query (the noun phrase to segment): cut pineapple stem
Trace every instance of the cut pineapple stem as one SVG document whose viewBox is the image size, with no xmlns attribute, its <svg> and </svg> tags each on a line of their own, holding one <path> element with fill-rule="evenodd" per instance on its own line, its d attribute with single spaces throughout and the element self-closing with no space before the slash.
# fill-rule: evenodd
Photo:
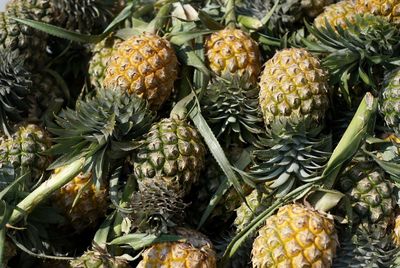
<svg viewBox="0 0 400 268">
<path fill-rule="evenodd" d="M 146 32 L 157 34 L 157 32 L 165 26 L 166 20 L 170 17 L 170 13 L 172 6 L 171 4 L 167 4 L 163 6 L 162 6 L 154 19 L 150 22 L 146 28 Z"/>
<path fill-rule="evenodd" d="M 236 28 L 236 22 L 235 5 L 235 0 L 227 0 L 226 5 L 225 23 L 226 24 L 228 28 Z"/>
<path fill-rule="evenodd" d="M 85 162 L 84 158 L 75 161 L 64 168 L 58 174 L 53 174 L 51 178 L 44 182 L 24 199 L 20 202 L 14 210 L 9 220 L 8 224 L 13 225 L 19 222 L 22 218 L 28 214 L 39 204 L 50 196 L 54 192 L 66 184 L 70 181 L 81 172 Z"/>
</svg>

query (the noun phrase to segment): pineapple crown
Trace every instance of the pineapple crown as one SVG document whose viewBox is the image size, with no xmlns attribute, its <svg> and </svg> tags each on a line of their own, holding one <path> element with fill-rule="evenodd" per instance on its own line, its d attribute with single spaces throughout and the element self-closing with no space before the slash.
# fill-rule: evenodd
<svg viewBox="0 0 400 268">
<path fill-rule="evenodd" d="M 311 118 L 307 117 L 303 124 L 299 124 L 293 119 L 283 119 L 275 121 L 266 132 L 266 137 L 259 139 L 264 148 L 254 150 L 252 154 L 252 165 L 250 172 L 256 182 L 270 182 L 269 187 L 277 190 L 277 196 L 283 196 L 300 184 L 319 180 L 331 153 L 332 146 L 331 135 L 322 132 L 322 127 L 316 128 L 308 127 L 313 124 Z"/>
<path fill-rule="evenodd" d="M 242 76 L 244 77 L 234 76 L 227 80 L 223 78 L 218 77 L 210 83 L 204 95 L 201 100 L 202 109 L 206 118 L 213 129 L 217 137 L 225 141 L 228 148 L 230 144 L 245 143 L 243 144 L 257 145 L 258 136 L 264 132 L 263 119 L 259 109 L 258 99 L 259 89 L 257 85 L 252 85 L 249 81 L 247 75 Z"/>
<path fill-rule="evenodd" d="M 0 126 L 1 124 L 0 133 L 3 132 L 10 136 L 9 122 L 21 121 L 25 112 L 29 109 L 29 106 L 24 99 L 30 92 L 32 86 L 31 75 L 24 67 L 24 61 L 22 57 L 20 57 L 16 51 L 12 52 L 9 50 L 0 50 L 0 60 L 2 63 L 0 67 Z"/>
<path fill-rule="evenodd" d="M 62 111 L 60 115 L 55 117 L 55 123 L 48 130 L 58 137 L 54 138 L 55 144 L 48 152 L 59 157 L 50 167 L 52 169 L 63 166 L 81 158 L 85 158 L 86 164 L 84 170 L 93 169 L 93 174 L 95 179 L 102 178 L 103 172 L 112 166 L 112 163 L 117 162 L 125 157 L 128 151 L 134 149 L 133 141 L 139 138 L 147 132 L 150 128 L 152 123 L 155 118 L 155 114 L 149 110 L 147 102 L 135 94 L 130 94 L 125 91 L 117 89 L 113 90 L 100 88 L 94 95 L 89 95 L 85 98 L 77 101 L 75 111 L 68 108 Z"/>
<path fill-rule="evenodd" d="M 394 65 L 398 65 L 397 61 L 400 54 L 400 32 L 398 28 L 383 18 L 371 15 L 356 15 L 353 21 L 346 21 L 345 28 L 339 25 L 335 26 L 331 26 L 328 20 L 325 20 L 326 26 L 319 29 L 314 26 L 307 25 L 309 32 L 315 37 L 316 41 L 309 41 L 303 38 L 303 41 L 310 50 L 317 53 L 328 54 L 322 61 L 323 64 L 330 72 L 332 84 L 338 84 L 348 92 L 348 87 L 356 85 L 361 82 L 375 90 L 382 79 L 382 67 L 385 69 L 392 69 Z"/>
</svg>

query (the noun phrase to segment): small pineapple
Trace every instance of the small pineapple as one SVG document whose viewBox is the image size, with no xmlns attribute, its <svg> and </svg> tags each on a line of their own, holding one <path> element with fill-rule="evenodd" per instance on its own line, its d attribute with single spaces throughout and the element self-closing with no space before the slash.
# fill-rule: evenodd
<svg viewBox="0 0 400 268">
<path fill-rule="evenodd" d="M 176 232 L 178 236 L 182 236 L 184 240 L 175 242 L 170 242 L 158 243 L 145 250 L 142 254 L 143 260 L 138 264 L 137 268 L 146 268 L 169 267 L 195 268 L 199 267 L 210 268 L 216 268 L 216 254 L 214 251 L 211 241 L 201 233 L 192 230 L 181 228 L 177 228 Z"/>
<path fill-rule="evenodd" d="M 106 72 L 103 83 L 105 87 L 111 88 L 120 88 L 126 90 L 130 93 L 134 93 L 142 97 L 147 100 L 153 109 L 159 109 L 162 105 L 170 96 L 177 76 L 178 61 L 174 51 L 169 41 L 154 34 L 148 33 L 132 37 L 120 43 L 117 49 L 112 52 L 110 60 L 107 65 Z"/>
<path fill-rule="evenodd" d="M 383 229 L 387 229 L 391 224 L 393 220 L 396 203 L 395 196 L 392 183 L 387 178 L 384 171 L 380 167 L 373 163 L 367 162 L 359 162 L 349 166 L 340 179 L 341 190 L 345 192 L 349 197 L 356 217 L 356 222 L 360 222 L 364 224 L 370 225 L 372 224 L 382 226 Z"/>
<path fill-rule="evenodd" d="M 400 135 L 400 69 L 396 69 L 396 70 L 390 73 L 385 77 L 382 95 L 380 106 L 380 111 L 384 117 L 386 123 L 390 128 L 394 130 L 397 135 Z"/>
<path fill-rule="evenodd" d="M 346 21 L 353 22 L 355 15 L 355 6 L 353 1 L 349 0 L 344 0 L 331 5 L 326 7 L 323 13 L 316 17 L 314 21 L 314 25 L 318 28 L 326 28 L 326 20 L 332 28 L 339 26 L 345 29 L 347 25 Z"/>
<path fill-rule="evenodd" d="M 139 182 L 139 189 L 145 190 L 146 186 L 146 180 L 155 180 L 159 183 L 163 183 L 165 187 L 173 191 L 182 197 L 188 194 L 193 184 L 199 180 L 200 172 L 204 166 L 205 151 L 205 147 L 197 130 L 191 126 L 184 120 L 176 118 L 166 118 L 153 125 L 143 141 L 134 158 L 134 173 Z"/>
<path fill-rule="evenodd" d="M 258 44 L 246 33 L 238 29 L 226 28 L 217 32 L 216 32 L 209 36 L 205 44 L 205 49 L 208 62 L 210 67 L 217 75 L 228 79 L 235 74 L 239 76 L 247 75 L 250 82 L 254 84 L 257 82 L 261 67 L 260 54 Z"/>
<path fill-rule="evenodd" d="M 252 257 L 253 267 L 257 268 L 276 267 L 323 267 L 327 268 L 331 267 L 338 243 L 338 239 L 333 220 L 329 217 L 323 215 L 319 212 L 299 204 L 291 204 L 280 208 L 277 214 L 269 217 L 264 225 L 259 231 L 258 235 L 254 242 L 252 252 Z"/>
<path fill-rule="evenodd" d="M 71 181 L 62 187 L 59 191 L 54 194 L 53 199 L 56 207 L 60 209 L 64 214 L 73 228 L 78 232 L 82 232 L 84 229 L 94 227 L 105 214 L 108 206 L 108 202 L 107 189 L 104 187 L 97 188 L 92 181 L 92 177 L 91 173 L 81 173 Z M 55 170 L 55 173 L 60 172 L 63 168 L 59 168 Z"/>
<path fill-rule="evenodd" d="M 358 14 L 365 14 L 367 13 L 383 17 L 387 20 L 394 24 L 399 25 L 400 23 L 400 0 L 355 0 L 355 8 Z"/>
<path fill-rule="evenodd" d="M 2 165 L 8 163 L 12 165 L 16 169 L 21 169 L 21 175 L 30 172 L 30 182 L 31 186 L 42 177 L 51 161 L 49 156 L 43 153 L 51 147 L 51 140 L 48 133 L 43 129 L 37 125 L 33 124 L 26 124 L 24 125 L 20 125 L 16 127 L 16 131 L 9 137 L 4 137 L 0 138 L 0 164 Z"/>
<path fill-rule="evenodd" d="M 126 259 L 122 257 L 114 257 L 107 253 L 102 250 L 89 250 L 77 259 L 70 262 L 70 267 L 73 268 L 127 268 L 131 267 Z"/>
<path fill-rule="evenodd" d="M 109 61 L 113 52 L 116 48 L 118 44 L 119 44 L 123 41 L 115 36 L 111 36 L 106 38 L 100 42 L 96 44 L 92 50 L 92 57 L 89 62 L 89 66 L 88 73 L 90 80 L 91 84 L 96 88 L 98 88 L 102 86 L 105 75 L 106 68 Z"/>
<path fill-rule="evenodd" d="M 319 60 L 310 53 L 304 49 L 298 48 L 291 48 L 279 51 L 271 59 L 266 62 L 260 81 L 260 95 L 259 100 L 265 123 L 267 127 L 281 118 L 296 118 L 302 121 L 305 117 L 309 117 L 317 124 L 324 122 L 325 114 L 329 106 L 328 89 L 328 76 L 326 71 L 322 69 Z"/>
</svg>

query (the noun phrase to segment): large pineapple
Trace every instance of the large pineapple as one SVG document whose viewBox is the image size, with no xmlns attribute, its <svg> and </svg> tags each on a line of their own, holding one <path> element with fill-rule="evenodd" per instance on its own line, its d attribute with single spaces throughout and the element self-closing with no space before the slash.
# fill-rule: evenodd
<svg viewBox="0 0 400 268">
<path fill-rule="evenodd" d="M 205 49 L 208 63 L 211 69 L 218 75 L 228 79 L 235 74 L 239 76 L 247 75 L 250 82 L 256 83 L 261 69 L 260 54 L 257 43 L 246 33 L 238 29 L 226 28 L 214 33 L 208 38 L 205 44 Z"/>
<path fill-rule="evenodd" d="M 323 13 L 316 17 L 314 21 L 314 25 L 318 28 L 326 27 L 326 20 L 330 26 L 334 28 L 335 27 L 340 26 L 345 29 L 347 25 L 346 21 L 350 21 L 350 22 L 354 21 L 355 9 L 354 2 L 350 0 L 344 0 L 337 3 L 330 5 L 326 7 Z"/>
<path fill-rule="evenodd" d="M 101 87 L 103 83 L 104 78 L 107 65 L 111 57 L 112 52 L 116 49 L 117 45 L 123 41 L 115 36 L 111 36 L 106 38 L 100 42 L 96 44 L 92 50 L 92 58 L 90 59 L 88 73 L 90 80 L 91 84 L 96 88 Z"/>
<path fill-rule="evenodd" d="M 388 126 L 394 130 L 397 135 L 400 135 L 400 69 L 396 69 L 396 70 L 387 75 L 384 81 L 384 83 L 381 101 L 380 110 L 384 117 L 385 121 Z"/>
<path fill-rule="evenodd" d="M 146 180 L 154 180 L 165 185 L 165 187 L 173 191 L 182 197 L 188 194 L 193 184 L 197 182 L 200 176 L 200 172 L 204 165 L 205 151 L 205 147 L 197 130 L 191 126 L 184 120 L 176 118 L 166 118 L 153 125 L 145 137 L 135 156 L 134 163 L 134 173 L 139 182 L 139 187 L 143 191 L 146 187 Z"/>
<path fill-rule="evenodd" d="M 361 14 L 369 13 L 374 15 L 383 17 L 392 23 L 398 25 L 400 24 L 400 0 L 356 0 L 355 5 L 356 11 Z"/>
<path fill-rule="evenodd" d="M 43 153 L 50 148 L 51 144 L 50 138 L 47 132 L 39 126 L 32 124 L 25 124 L 17 127 L 15 132 L 9 137 L 4 137 L 0 138 L 0 165 L 3 166 L 9 164 L 16 170 L 20 169 L 20 175 L 30 172 L 30 181 L 27 187 L 31 186 L 41 178 L 50 163 L 51 159 L 48 155 Z"/>
<path fill-rule="evenodd" d="M 266 128 L 265 137 L 259 140 L 263 147 L 253 151 L 253 164 L 251 171 L 257 177 L 257 181 L 271 181 L 270 187 L 278 189 L 277 195 L 284 195 L 297 186 L 305 182 L 318 179 L 330 154 L 331 146 L 331 136 L 321 133 L 324 126 L 325 114 L 329 106 L 328 97 L 328 77 L 326 72 L 320 65 L 320 61 L 304 49 L 292 48 L 277 52 L 273 58 L 267 61 L 260 82 L 260 90 L 259 101 Z"/>
<path fill-rule="evenodd" d="M 142 254 L 143 260 L 138 264 L 137 268 L 147 268 L 170 267 L 195 268 L 199 267 L 216 268 L 216 255 L 213 249 L 213 246 L 210 240 L 202 234 L 192 230 L 181 228 L 177 228 L 176 233 L 183 237 L 183 241 L 158 243 L 145 250 Z"/>
<path fill-rule="evenodd" d="M 97 187 L 92 181 L 92 175 L 89 173 L 81 173 L 71 181 L 62 187 L 59 191 L 54 194 L 53 198 L 55 206 L 61 210 L 68 219 L 69 223 L 77 232 L 81 232 L 87 228 L 94 227 L 105 214 L 108 206 L 108 202 L 107 189 L 104 187 Z M 61 172 L 62 168 L 55 170 L 55 173 Z"/>
<path fill-rule="evenodd" d="M 340 179 L 341 190 L 345 192 L 349 196 L 353 209 L 355 213 L 354 217 L 356 222 L 360 222 L 367 225 L 378 225 L 385 229 L 392 224 L 396 202 L 392 183 L 388 179 L 384 172 L 380 167 L 373 163 L 367 162 L 359 162 L 353 164 L 349 167 L 347 169 Z"/>
<path fill-rule="evenodd" d="M 122 88 L 130 93 L 134 93 L 148 100 L 149 103 L 153 109 L 158 109 L 168 99 L 171 94 L 177 74 L 178 62 L 174 51 L 169 41 L 154 34 L 148 33 L 132 37 L 119 44 L 118 48 L 111 53 L 111 58 L 107 65 L 105 78 L 103 83 L 105 87 L 112 88 Z"/>
<path fill-rule="evenodd" d="M 258 235 L 254 242 L 252 252 L 252 256 L 253 267 L 261 268 L 272 267 L 323 267 L 327 268 L 331 267 L 338 243 L 337 236 L 333 220 L 329 217 L 323 215 L 319 212 L 299 204 L 291 204 L 280 208 L 277 214 L 269 217 L 264 225 L 259 231 Z"/>
<path fill-rule="evenodd" d="M 107 253 L 100 250 L 89 250 L 82 255 L 78 258 L 70 262 L 70 267 L 73 268 L 127 268 L 131 267 L 126 259 L 122 257 L 114 257 Z"/>
</svg>

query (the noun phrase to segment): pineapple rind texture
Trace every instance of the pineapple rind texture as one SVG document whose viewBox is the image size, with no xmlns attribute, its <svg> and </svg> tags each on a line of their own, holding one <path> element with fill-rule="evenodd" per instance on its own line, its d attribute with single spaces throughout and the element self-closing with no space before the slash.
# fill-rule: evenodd
<svg viewBox="0 0 400 268">
<path fill-rule="evenodd" d="M 127 261 L 121 258 L 116 257 L 116 258 L 113 257 L 108 254 L 103 254 L 103 253 L 91 250 L 86 252 L 81 256 L 77 259 L 70 262 L 70 267 L 73 268 L 127 268 L 131 267 Z"/>
<path fill-rule="evenodd" d="M 314 21 L 314 25 L 318 28 L 326 28 L 326 20 L 332 28 L 339 26 L 344 29 L 348 28 L 347 27 L 347 22 L 354 22 L 355 12 L 355 8 L 354 3 L 350 0 L 344 0 L 326 7 L 323 13 L 316 17 Z"/>
<path fill-rule="evenodd" d="M 178 62 L 174 51 L 169 41 L 156 35 L 149 33 L 145 33 L 141 35 L 132 37 L 119 44 L 117 48 L 113 52 L 106 68 L 106 73 L 103 84 L 108 88 L 118 88 L 126 90 L 130 93 L 134 93 L 147 100 L 153 109 L 159 109 L 162 105 L 170 96 L 177 76 Z"/>
<path fill-rule="evenodd" d="M 331 267 L 338 243 L 337 236 L 333 220 L 310 208 L 297 204 L 291 204 L 280 208 L 277 214 L 268 218 L 264 226 L 260 229 L 257 237 L 254 242 L 252 252 L 252 262 L 254 268 L 281 267 Z"/>
<path fill-rule="evenodd" d="M 218 76 L 230 79 L 229 78 L 234 75 L 241 76 L 247 75 L 251 83 L 255 84 L 258 80 L 258 76 L 261 70 L 261 58 L 258 45 L 248 34 L 238 29 L 231 29 L 227 28 L 214 33 L 207 39 L 205 46 L 207 60 L 210 68 Z"/>
<path fill-rule="evenodd" d="M 134 166 L 134 172 L 139 182 L 139 189 L 144 191 L 146 184 L 140 183 L 140 181 L 151 179 L 164 184 L 164 186 L 173 191 L 182 197 L 188 194 L 193 184 L 199 180 L 201 170 L 204 166 L 205 158 L 205 147 L 199 133 L 184 120 L 168 118 L 160 121 L 152 126 L 136 155 Z"/>
<path fill-rule="evenodd" d="M 85 229 L 93 227 L 98 223 L 100 218 L 105 216 L 108 205 L 107 189 L 104 187 L 97 188 L 93 183 L 91 173 L 83 174 L 85 173 L 81 173 L 71 181 L 62 187 L 59 191 L 55 193 L 53 199 L 56 206 L 62 210 L 69 222 L 65 225 L 71 225 L 76 231 L 81 232 Z M 57 168 L 54 173 L 61 172 L 62 168 Z"/>
<path fill-rule="evenodd" d="M 202 234 L 191 230 L 185 230 L 179 227 L 178 234 L 184 237 L 187 241 L 179 242 L 167 242 L 155 244 L 144 251 L 142 255 L 143 259 L 138 265 L 137 268 L 155 268 L 166 267 L 171 268 L 175 267 L 186 268 L 216 268 L 216 255 L 213 249 L 212 243 Z"/>
<path fill-rule="evenodd" d="M 400 135 L 400 69 L 396 69 L 396 70 L 392 72 L 385 78 L 381 100 L 380 106 L 380 110 L 384 117 L 385 121 L 388 126 L 394 130 L 397 135 Z"/>
<path fill-rule="evenodd" d="M 400 0 L 355 0 L 355 7 L 358 14 L 364 14 L 369 13 L 378 16 L 383 17 L 390 22 L 396 25 L 400 25 Z"/>
<path fill-rule="evenodd" d="M 315 124 L 319 124 L 323 123 L 329 105 L 328 90 L 328 77 L 327 73 L 321 66 L 320 61 L 305 49 L 295 48 L 280 50 L 271 59 L 266 62 L 260 81 L 260 106 L 263 113 L 265 124 L 267 127 L 278 120 L 288 118 L 296 118 L 300 121 L 308 116 Z"/>
</svg>

